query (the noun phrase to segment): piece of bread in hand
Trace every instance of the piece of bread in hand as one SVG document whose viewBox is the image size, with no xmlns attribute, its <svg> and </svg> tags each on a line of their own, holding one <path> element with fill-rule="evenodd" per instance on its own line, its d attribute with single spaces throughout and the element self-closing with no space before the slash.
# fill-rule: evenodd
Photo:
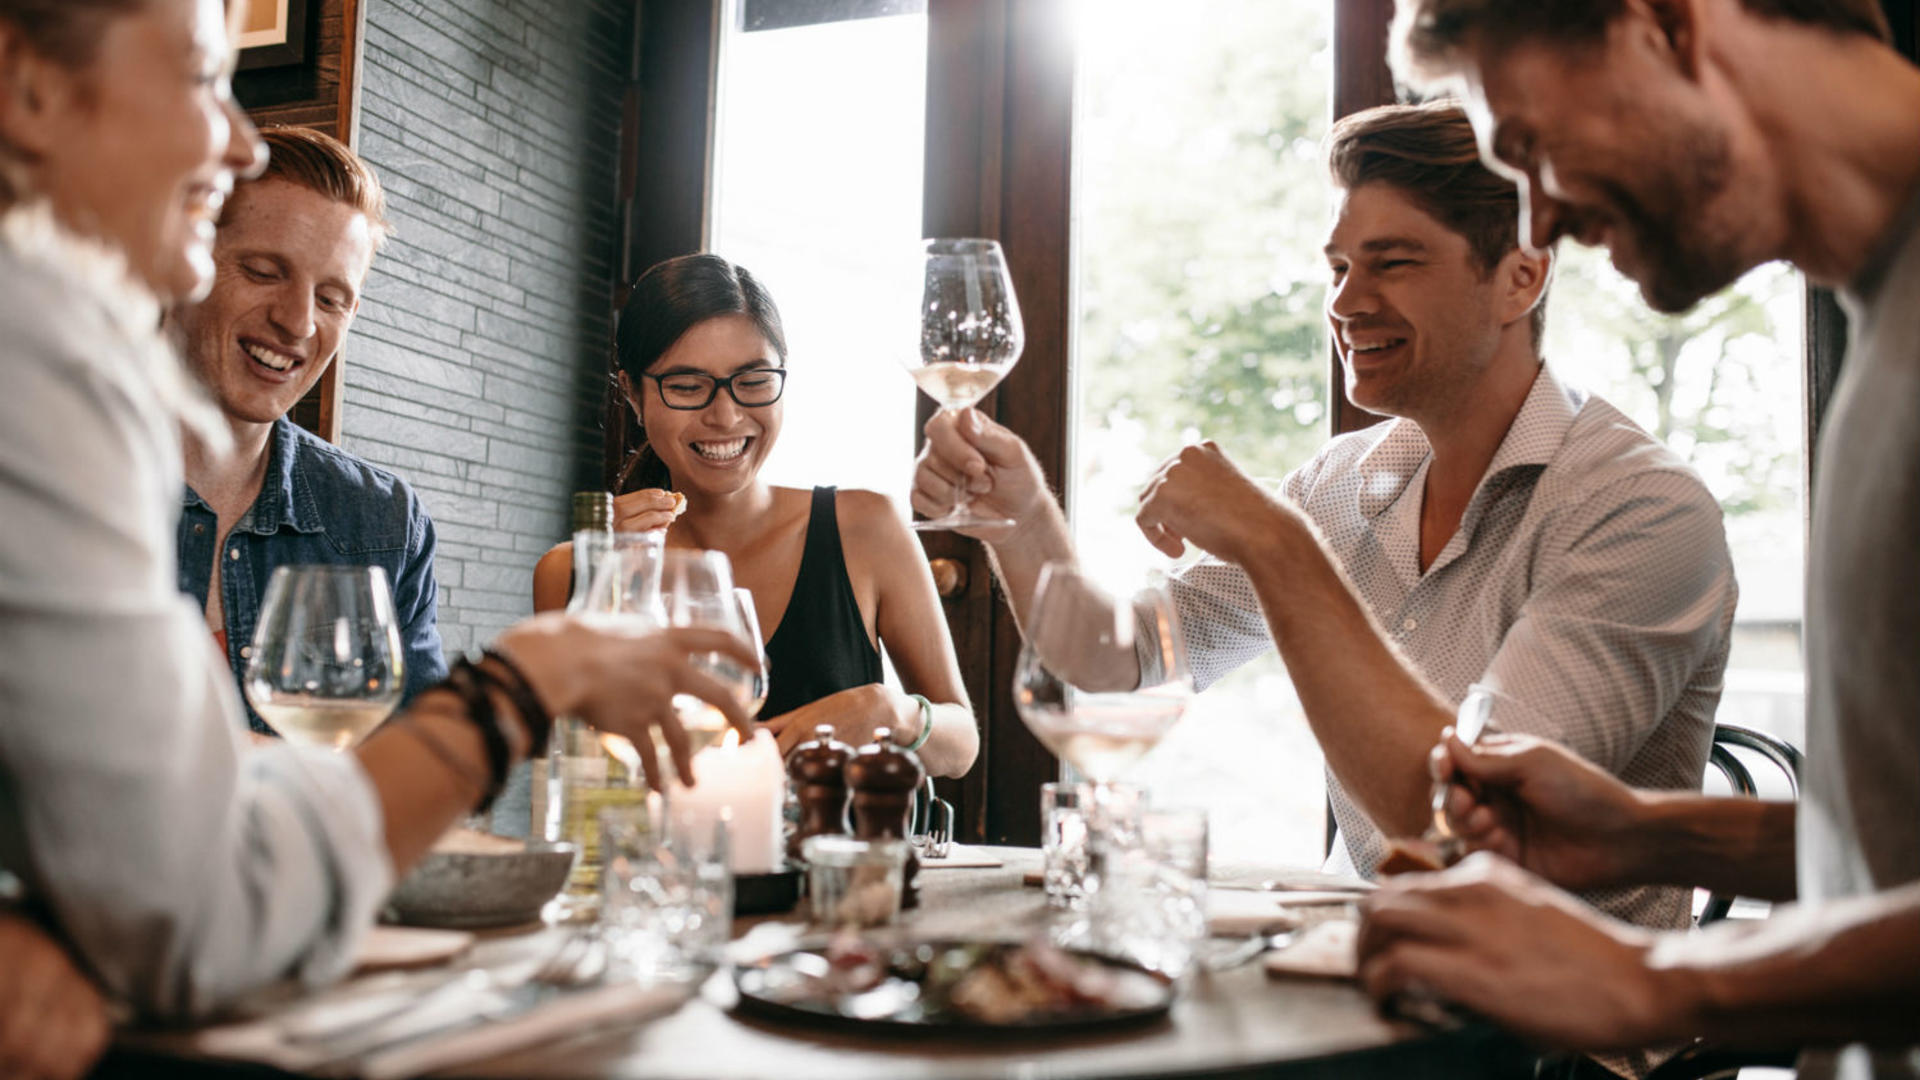
<svg viewBox="0 0 1920 1080">
<path fill-rule="evenodd" d="M 1446 865 L 1444 858 L 1438 847 L 1429 841 L 1402 838 L 1389 841 L 1388 853 L 1378 866 L 1377 871 L 1380 875 L 1387 876 L 1405 873 L 1432 872 L 1444 869 Z"/>
</svg>

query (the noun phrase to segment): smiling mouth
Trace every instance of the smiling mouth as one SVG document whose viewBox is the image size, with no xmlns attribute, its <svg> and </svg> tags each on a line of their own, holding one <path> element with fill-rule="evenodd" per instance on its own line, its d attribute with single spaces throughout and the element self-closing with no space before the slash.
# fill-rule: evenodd
<svg viewBox="0 0 1920 1080">
<path fill-rule="evenodd" d="M 1363 343 L 1348 343 L 1347 349 L 1351 357 L 1365 357 L 1392 350 L 1406 343 L 1407 339 L 1403 338 L 1392 338 L 1379 341 Z"/>
<path fill-rule="evenodd" d="M 305 362 L 299 358 L 288 355 L 258 344 L 243 343 L 242 350 L 259 365 L 279 374 L 288 373 Z"/>
<path fill-rule="evenodd" d="M 752 440 L 750 437 L 740 437 L 724 441 L 694 442 L 689 445 L 697 455 L 706 460 L 725 464 L 743 457 Z"/>
</svg>

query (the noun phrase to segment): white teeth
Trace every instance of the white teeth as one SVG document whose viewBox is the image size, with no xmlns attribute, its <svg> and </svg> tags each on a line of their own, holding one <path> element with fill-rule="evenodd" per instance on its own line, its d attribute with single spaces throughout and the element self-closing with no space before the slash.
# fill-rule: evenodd
<svg viewBox="0 0 1920 1080">
<path fill-rule="evenodd" d="M 1358 344 L 1349 344 L 1350 350 L 1357 353 L 1369 353 L 1383 350 L 1397 346 L 1404 343 L 1404 339 L 1395 339 L 1390 341 L 1362 345 Z"/>
<path fill-rule="evenodd" d="M 744 453 L 749 440 L 744 437 L 722 442 L 698 442 L 691 444 L 696 453 L 705 458 L 716 461 L 729 461 L 737 458 Z"/>
<path fill-rule="evenodd" d="M 254 359 L 263 365 L 273 370 L 283 372 L 291 369 L 297 363 L 294 359 L 257 345 L 244 346 L 246 352 Z"/>
</svg>

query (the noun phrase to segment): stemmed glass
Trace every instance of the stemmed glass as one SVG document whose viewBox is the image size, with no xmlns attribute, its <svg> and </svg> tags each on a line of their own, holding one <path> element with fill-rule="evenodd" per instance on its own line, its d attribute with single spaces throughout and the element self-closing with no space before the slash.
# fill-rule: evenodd
<svg viewBox="0 0 1920 1080">
<path fill-rule="evenodd" d="M 700 627 L 722 630 L 758 648 L 758 632 L 749 630 L 733 585 L 730 562 L 723 552 L 668 548 L 662 555 L 660 594 L 668 625 L 676 627 Z M 757 709 L 756 701 L 764 700 L 764 674 L 739 665 L 733 658 L 716 652 L 691 656 L 689 661 L 728 687 L 744 708 Z M 675 706 L 693 752 L 721 742 L 729 727 L 721 711 L 695 697 L 685 694 L 674 697 Z"/>
<path fill-rule="evenodd" d="M 920 389 L 950 412 L 972 406 L 996 386 L 1016 362 L 1024 346 L 1024 328 L 1004 255 L 997 241 L 982 239 L 930 239 L 922 242 L 923 280 L 919 310 L 919 346 L 917 355 L 902 358 Z M 966 492 L 961 490 L 952 509 L 942 517 L 912 523 L 916 530 L 936 530 L 1013 524 L 1009 519 L 982 515 L 971 510 Z"/>
<path fill-rule="evenodd" d="M 246 696 L 263 720 L 290 741 L 343 750 L 355 744 L 376 727 L 400 701 L 404 686 L 404 662 L 390 584 L 380 567 L 303 565 L 278 567 L 270 579 L 251 647 L 245 678 Z"/>
<path fill-rule="evenodd" d="M 734 587 L 734 593 L 745 635 L 756 656 L 757 666 L 754 672 L 754 693 L 746 707 L 748 714 L 757 718 L 767 699 L 770 675 L 770 664 L 766 653 L 756 607 L 750 590 L 744 587 Z"/>
<path fill-rule="evenodd" d="M 1164 587 L 1148 587 L 1127 602 L 1110 594 L 1075 565 L 1056 562 L 1043 567 L 1034 592 L 1012 689 L 1016 708 L 1026 725 L 1041 742 L 1091 782 L 1093 798 L 1089 813 L 1089 881 L 1096 885 L 1104 869 L 1103 853 L 1115 824 L 1115 780 L 1156 745 L 1185 712 L 1195 690 L 1172 599 Z"/>
</svg>

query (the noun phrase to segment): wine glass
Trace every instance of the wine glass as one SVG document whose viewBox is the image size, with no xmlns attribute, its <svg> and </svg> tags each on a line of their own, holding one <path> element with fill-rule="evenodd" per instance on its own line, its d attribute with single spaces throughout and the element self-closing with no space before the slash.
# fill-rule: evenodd
<svg viewBox="0 0 1920 1080">
<path fill-rule="evenodd" d="M 279 566 L 269 579 L 244 678 L 247 699 L 263 720 L 289 741 L 344 751 L 374 729 L 397 705 L 404 689 L 404 662 L 390 584 L 380 566 Z"/>
<path fill-rule="evenodd" d="M 730 562 L 723 552 L 668 548 L 662 554 L 660 594 L 668 625 L 676 627 L 700 627 L 721 630 L 747 642 L 750 637 L 732 581 Z M 691 655 L 690 662 L 728 687 L 745 709 L 764 696 L 763 676 L 720 652 Z M 674 696 L 675 707 L 694 753 L 721 741 L 729 728 L 723 713 L 699 698 L 684 694 Z M 757 646 L 758 635 L 754 632 L 752 639 Z"/>
<path fill-rule="evenodd" d="M 754 695 L 745 707 L 749 715 L 756 717 L 764 706 L 768 695 L 770 675 L 770 663 L 765 649 L 756 607 L 750 590 L 744 587 L 735 587 L 734 593 L 746 638 L 753 649 L 758 662 L 754 675 Z"/>
<path fill-rule="evenodd" d="M 1093 800 L 1088 812 L 1090 886 L 1096 886 L 1104 868 L 1103 852 L 1116 826 L 1120 803 L 1113 782 L 1157 745 L 1185 712 L 1195 690 L 1172 598 L 1163 586 L 1148 587 L 1127 602 L 1113 596 L 1072 563 L 1052 562 L 1043 567 L 1035 588 L 1013 686 L 1015 708 L 1029 729 L 1049 749 L 1091 782 Z"/>
<path fill-rule="evenodd" d="M 919 347 L 917 355 L 904 360 L 919 388 L 949 412 L 972 406 L 996 386 L 1016 362 L 1024 345 L 1024 328 L 1004 255 L 998 242 L 982 239 L 930 239 L 922 242 L 923 280 L 919 310 Z M 1010 519 L 983 515 L 971 509 L 966 491 L 961 490 L 951 511 L 941 517 L 912 523 L 916 530 L 934 530 L 1014 524 Z"/>
</svg>

